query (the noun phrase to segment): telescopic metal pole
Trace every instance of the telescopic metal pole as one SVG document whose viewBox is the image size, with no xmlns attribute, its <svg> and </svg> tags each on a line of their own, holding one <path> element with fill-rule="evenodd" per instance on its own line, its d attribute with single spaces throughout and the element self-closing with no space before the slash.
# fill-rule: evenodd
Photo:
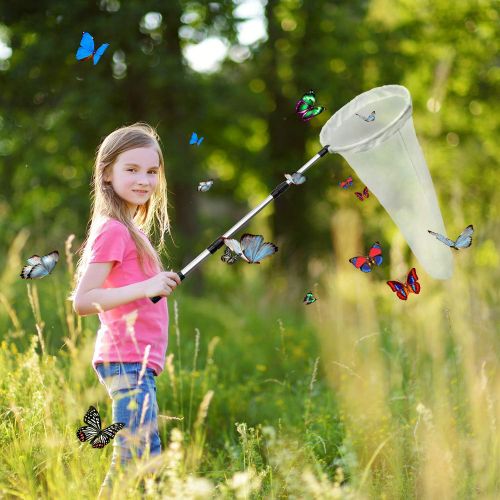
<svg viewBox="0 0 500 500">
<path fill-rule="evenodd" d="M 210 255 L 213 254 L 224 245 L 224 238 L 228 238 L 244 226 L 259 212 L 272 201 L 276 199 L 289 188 L 292 183 L 291 179 L 287 179 L 274 188 L 270 195 L 241 219 L 227 231 L 213 242 L 201 253 L 181 270 L 177 273 L 182 281 L 187 275 L 190 272 Z M 318 153 L 300 168 L 297 172 L 302 174 L 306 171 L 321 158 L 327 154 L 329 146 L 327 145 L 321 149 Z M 158 296 L 150 298 L 154 304 L 163 297 Z"/>
</svg>

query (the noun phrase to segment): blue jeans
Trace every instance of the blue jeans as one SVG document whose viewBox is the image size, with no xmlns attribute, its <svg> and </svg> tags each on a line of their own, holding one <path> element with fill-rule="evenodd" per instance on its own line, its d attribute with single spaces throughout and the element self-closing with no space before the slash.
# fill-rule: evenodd
<svg viewBox="0 0 500 500">
<path fill-rule="evenodd" d="M 155 371 L 148 367 L 139 382 L 142 363 L 126 363 L 110 362 L 112 363 L 96 364 L 96 370 L 100 380 L 105 386 L 112 401 L 112 423 L 123 422 L 126 426 L 117 433 L 113 441 L 113 454 L 110 468 L 102 486 L 110 486 L 119 465 L 123 466 L 130 462 L 134 456 L 139 458 L 148 452 L 150 456 L 161 454 L 161 444 L 158 429 L 158 407 L 156 397 Z"/>
</svg>

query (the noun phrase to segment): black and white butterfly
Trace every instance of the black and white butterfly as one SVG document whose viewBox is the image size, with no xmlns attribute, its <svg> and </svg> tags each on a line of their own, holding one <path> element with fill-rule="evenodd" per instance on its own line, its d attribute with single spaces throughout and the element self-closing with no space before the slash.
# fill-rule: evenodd
<svg viewBox="0 0 500 500">
<path fill-rule="evenodd" d="M 101 429 L 101 419 L 99 414 L 95 407 L 90 406 L 83 419 L 86 424 L 88 425 L 80 427 L 76 432 L 78 439 L 82 442 L 89 441 L 93 448 L 103 448 L 114 438 L 118 431 L 125 427 L 125 423 L 115 423 L 104 429 Z"/>
<path fill-rule="evenodd" d="M 240 259 L 240 258 L 237 253 L 233 252 L 229 247 L 226 247 L 224 253 L 221 257 L 221 261 L 222 261 L 228 264 L 233 264 Z"/>
<path fill-rule="evenodd" d="M 58 261 L 59 257 L 59 252 L 56 250 L 46 255 L 41 257 L 36 254 L 27 259 L 28 265 L 23 267 L 20 276 L 24 279 L 28 279 L 41 278 L 49 274 L 54 268 Z"/>
<path fill-rule="evenodd" d="M 262 259 L 273 254 L 278 251 L 278 247 L 270 242 L 264 242 L 264 239 L 262 235 L 255 235 L 248 233 L 244 233 L 239 241 L 234 239 L 224 238 L 225 245 L 235 254 L 250 264 L 259 264 Z"/>
</svg>

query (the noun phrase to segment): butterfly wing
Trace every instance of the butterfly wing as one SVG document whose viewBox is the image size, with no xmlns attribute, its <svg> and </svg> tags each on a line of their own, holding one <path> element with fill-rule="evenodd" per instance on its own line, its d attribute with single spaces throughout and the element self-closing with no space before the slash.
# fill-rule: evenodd
<svg viewBox="0 0 500 500">
<path fill-rule="evenodd" d="M 369 196 L 369 191 L 367 187 L 365 186 L 364 190 L 363 191 L 363 196 L 366 198 L 370 197 Z"/>
<path fill-rule="evenodd" d="M 53 270 L 59 259 L 59 252 L 56 250 L 42 257 L 41 259 L 43 267 L 47 270 L 47 274 L 48 274 Z"/>
<path fill-rule="evenodd" d="M 429 233 L 434 236 L 440 241 L 446 245 L 450 247 L 455 247 L 455 242 L 444 236 L 438 233 L 428 230 Z"/>
<path fill-rule="evenodd" d="M 295 109 L 298 115 L 305 121 L 309 120 L 312 116 L 306 119 L 304 117 L 306 113 L 310 111 L 314 107 L 316 99 L 315 98 L 315 92 L 311 90 L 307 92 L 297 101 Z"/>
<path fill-rule="evenodd" d="M 306 177 L 302 174 L 298 172 L 296 172 L 292 174 L 292 182 L 293 180 L 294 184 L 299 185 L 303 184 L 306 180 Z"/>
<path fill-rule="evenodd" d="M 201 181 L 198 186 L 198 191 L 202 192 L 206 192 L 207 191 L 211 188 L 213 184 L 213 180 L 208 180 L 210 181 Z"/>
<path fill-rule="evenodd" d="M 246 232 L 241 238 L 240 242 L 244 254 L 250 263 L 259 263 L 264 258 L 273 254 L 278 250 L 277 246 L 269 242 L 263 243 L 263 235 L 253 235 Z"/>
<path fill-rule="evenodd" d="M 339 182 L 340 187 L 344 189 L 346 189 L 351 186 L 353 182 L 352 177 L 348 177 L 345 181 Z"/>
<path fill-rule="evenodd" d="M 42 262 L 42 258 L 39 256 L 35 254 L 36 255 L 31 256 L 27 261 L 29 265 L 33 266 Z"/>
<path fill-rule="evenodd" d="M 405 288 L 403 284 L 397 281 L 387 281 L 387 283 L 390 287 L 392 291 L 396 292 L 397 297 L 402 300 L 407 300 L 407 294 L 405 290 Z"/>
<path fill-rule="evenodd" d="M 295 185 L 299 185 L 304 183 L 306 180 L 305 176 L 298 172 L 296 172 L 292 174 L 285 174 L 285 178 Z"/>
<path fill-rule="evenodd" d="M 91 426 L 81 426 L 76 432 L 77 438 L 82 442 L 89 440 L 89 441 L 97 437 L 98 436 L 100 431 Z"/>
<path fill-rule="evenodd" d="M 31 267 L 31 269 L 27 269 L 31 266 L 25 266 L 22 271 L 21 276 L 25 275 L 27 277 L 24 279 L 34 279 L 41 278 L 49 274 L 49 273 L 45 267 L 41 264 L 37 264 L 37 265 Z"/>
<path fill-rule="evenodd" d="M 77 431 L 77 436 L 79 440 L 83 442 L 87 440 L 95 439 L 100 433 L 101 429 L 101 420 L 98 412 L 94 406 L 90 406 L 83 419 L 87 425 L 79 428 Z"/>
<path fill-rule="evenodd" d="M 20 277 L 23 279 L 29 279 L 29 275 L 31 271 L 34 266 L 24 266 L 20 274 Z"/>
<path fill-rule="evenodd" d="M 109 45 L 108 43 L 105 43 L 101 45 L 96 51 L 93 58 L 93 64 L 96 65 L 102 56 Z"/>
<path fill-rule="evenodd" d="M 190 140 L 189 144 L 192 145 L 197 143 L 198 137 L 196 133 L 197 132 L 193 132 L 191 137 Z"/>
<path fill-rule="evenodd" d="M 235 253 L 230 250 L 230 248 L 226 247 L 224 253 L 221 257 L 221 261 L 222 261 L 228 264 L 234 264 L 240 257 Z"/>
<path fill-rule="evenodd" d="M 76 60 L 83 60 L 91 57 L 94 51 L 94 41 L 92 36 L 88 32 L 84 32 L 81 39 L 79 48 L 77 49 L 76 56 Z"/>
<path fill-rule="evenodd" d="M 35 266 L 40 265 L 41 269 L 43 270 L 41 257 L 35 254 L 28 259 L 27 258 L 28 265 L 24 266 L 19 276 L 23 279 L 30 279 L 31 275 L 30 277 L 32 271 Z"/>
<path fill-rule="evenodd" d="M 311 107 L 302 99 L 304 98 L 302 98 L 297 101 L 295 109 L 297 113 L 301 115 L 301 116 Z"/>
<path fill-rule="evenodd" d="M 304 297 L 303 302 L 307 305 L 314 303 L 317 299 L 313 296 L 312 292 L 308 292 Z"/>
<path fill-rule="evenodd" d="M 308 107 L 314 107 L 316 101 L 315 96 L 315 92 L 312 90 L 310 90 L 304 94 L 301 99 Z"/>
<path fill-rule="evenodd" d="M 262 235 L 255 235 L 248 233 L 244 233 L 240 239 L 241 247 L 245 255 L 250 263 L 257 263 L 255 258 L 257 254 L 259 249 L 263 243 L 264 239 Z"/>
<path fill-rule="evenodd" d="M 468 225 L 464 230 L 459 236 L 455 242 L 455 246 L 457 249 L 462 248 L 466 248 L 470 247 L 472 242 L 472 238 L 471 236 L 474 230 L 472 225 Z"/>
<path fill-rule="evenodd" d="M 201 137 L 197 142 L 197 146 L 201 146 L 200 145 L 204 139 L 204 137 Z"/>
<path fill-rule="evenodd" d="M 100 416 L 98 412 L 95 407 L 91 406 L 90 406 L 83 419 L 85 423 L 95 428 L 99 431 L 101 430 L 101 425 L 102 425 Z"/>
<path fill-rule="evenodd" d="M 380 266 L 383 260 L 381 246 L 379 242 L 375 242 L 372 246 L 369 251 L 369 257 L 374 260 L 376 265 Z"/>
<path fill-rule="evenodd" d="M 415 294 L 419 294 L 420 292 L 421 287 L 419 283 L 418 282 L 418 276 L 417 276 L 415 268 L 412 268 L 409 273 L 407 277 L 407 284 Z"/>
<path fill-rule="evenodd" d="M 104 448 L 115 436 L 118 431 L 125 427 L 125 423 L 114 423 L 101 431 L 97 437 L 95 437 L 91 444 L 93 448 Z"/>
<path fill-rule="evenodd" d="M 363 194 L 359 192 L 355 192 L 354 194 L 355 194 L 357 198 L 361 201 L 364 201 Z"/>
<path fill-rule="evenodd" d="M 245 256 L 241 245 L 239 241 L 234 239 L 232 239 L 224 238 L 224 242 L 229 249 L 240 257 L 244 259 L 245 261 L 249 262 L 247 257 Z"/>
<path fill-rule="evenodd" d="M 308 121 L 314 117 L 319 115 L 325 108 L 322 106 L 318 106 L 307 110 L 302 116 L 302 120 L 304 121 Z"/>
<path fill-rule="evenodd" d="M 363 272 L 367 273 L 371 271 L 371 266 L 368 260 L 365 256 L 359 256 L 349 259 L 349 260 L 356 268 L 361 270 Z"/>
</svg>

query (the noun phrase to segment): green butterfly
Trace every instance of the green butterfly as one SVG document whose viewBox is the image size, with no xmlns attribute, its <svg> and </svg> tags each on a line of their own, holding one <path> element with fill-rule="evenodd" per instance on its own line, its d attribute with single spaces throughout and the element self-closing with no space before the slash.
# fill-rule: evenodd
<svg viewBox="0 0 500 500">
<path fill-rule="evenodd" d="M 315 298 L 312 292 L 308 292 L 304 297 L 303 302 L 307 305 L 309 305 L 313 303 L 318 299 L 316 298 Z"/>
<path fill-rule="evenodd" d="M 295 109 L 297 114 L 301 117 L 303 121 L 308 121 L 314 117 L 320 114 L 325 108 L 322 106 L 315 106 L 316 100 L 314 91 L 312 90 L 307 92 L 297 101 Z"/>
</svg>

